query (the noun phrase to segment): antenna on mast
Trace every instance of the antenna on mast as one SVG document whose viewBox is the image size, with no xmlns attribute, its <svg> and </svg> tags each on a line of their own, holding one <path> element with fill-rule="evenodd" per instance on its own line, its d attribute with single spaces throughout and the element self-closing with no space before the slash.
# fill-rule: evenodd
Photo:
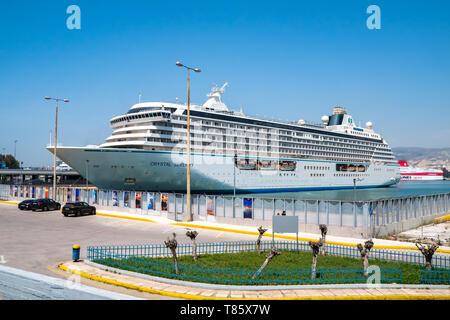
<svg viewBox="0 0 450 320">
<path fill-rule="evenodd" d="M 141 103 L 141 98 L 142 94 L 143 93 L 139 92 L 139 103 Z"/>
</svg>

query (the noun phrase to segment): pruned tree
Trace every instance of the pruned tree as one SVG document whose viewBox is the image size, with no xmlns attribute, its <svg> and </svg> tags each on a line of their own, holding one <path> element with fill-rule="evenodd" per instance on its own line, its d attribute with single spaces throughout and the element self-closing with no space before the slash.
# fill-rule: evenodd
<svg viewBox="0 0 450 320">
<path fill-rule="evenodd" d="M 430 243 L 425 244 L 420 243 L 416 243 L 417 248 L 419 249 L 424 256 L 426 261 L 426 270 L 429 271 L 432 269 L 432 258 L 436 250 L 438 249 L 439 245 L 433 241 Z"/>
<path fill-rule="evenodd" d="M 326 235 L 328 230 L 326 225 L 324 224 L 320 224 L 319 226 L 321 233 L 322 251 L 321 253 L 324 257 L 326 254 L 325 244 L 326 240 Z"/>
<path fill-rule="evenodd" d="M 321 238 L 320 241 L 317 242 L 309 241 L 309 246 L 311 247 L 313 255 L 312 267 L 311 276 L 311 280 L 315 280 L 316 276 L 316 271 L 317 257 L 319 253 L 320 248 L 323 244 L 323 242 Z"/>
<path fill-rule="evenodd" d="M 258 229 L 259 234 L 256 245 L 257 250 L 260 255 L 261 253 L 260 247 L 261 241 L 261 239 L 263 235 L 263 234 L 268 230 L 266 229 L 261 226 Z"/>
<path fill-rule="evenodd" d="M 364 274 L 367 278 L 368 274 L 368 264 L 369 266 L 368 260 L 370 251 L 374 244 L 372 240 L 369 240 L 365 242 L 364 247 L 359 243 L 357 246 L 358 249 L 361 255 L 361 256 L 363 263 L 364 270 Z"/>
<path fill-rule="evenodd" d="M 263 270 L 272 259 L 276 256 L 280 255 L 281 253 L 274 248 L 276 247 L 272 247 L 271 250 L 266 257 L 266 259 L 262 265 L 254 275 L 253 274 L 252 280 L 256 280 L 256 279 Z"/>
<path fill-rule="evenodd" d="M 197 235 L 198 235 L 198 232 L 194 230 L 195 231 L 190 231 L 190 230 L 186 232 L 186 236 L 187 236 L 191 239 L 193 248 L 193 257 L 196 262 L 198 258 L 197 253 L 195 240 Z"/>
<path fill-rule="evenodd" d="M 176 275 L 180 274 L 179 273 L 178 267 L 178 263 L 176 251 L 177 246 L 176 235 L 177 234 L 173 233 L 173 239 L 168 238 L 168 240 L 164 242 L 167 248 L 169 248 L 172 254 L 174 262 Z"/>
</svg>

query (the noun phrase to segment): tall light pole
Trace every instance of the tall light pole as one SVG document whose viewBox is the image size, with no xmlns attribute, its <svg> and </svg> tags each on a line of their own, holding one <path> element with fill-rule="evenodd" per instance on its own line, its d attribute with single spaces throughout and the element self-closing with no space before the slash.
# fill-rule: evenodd
<svg viewBox="0 0 450 320">
<path fill-rule="evenodd" d="M 53 182 L 52 199 L 55 199 L 56 195 L 56 156 L 57 136 L 57 129 L 58 109 L 58 102 L 61 101 L 68 103 L 70 101 L 67 99 L 54 98 L 50 97 L 45 97 L 45 100 L 52 100 L 56 101 L 56 106 L 55 125 L 55 132 L 54 151 L 54 159 L 53 178 Z"/>
<path fill-rule="evenodd" d="M 16 156 L 16 145 L 18 141 L 19 140 L 14 140 L 14 157 L 17 161 Z"/>
<path fill-rule="evenodd" d="M 195 72 L 201 72 L 201 70 L 197 68 L 192 68 L 184 65 L 180 62 L 176 62 L 177 66 L 186 68 L 188 72 L 187 79 L 187 208 L 188 216 L 187 221 L 191 221 L 193 220 L 191 208 L 191 202 L 190 181 L 190 156 L 191 152 L 190 143 L 190 70 L 193 70 Z"/>
<path fill-rule="evenodd" d="M 88 174 L 89 160 L 86 160 L 86 187 L 87 201 L 85 202 L 89 203 L 89 199 L 88 184 Z"/>
</svg>

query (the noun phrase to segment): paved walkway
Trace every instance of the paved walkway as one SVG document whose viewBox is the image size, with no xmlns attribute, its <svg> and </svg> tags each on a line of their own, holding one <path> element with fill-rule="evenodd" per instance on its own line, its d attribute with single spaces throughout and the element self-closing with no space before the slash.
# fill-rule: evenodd
<svg viewBox="0 0 450 320">
<path fill-rule="evenodd" d="M 268 290 L 249 290 L 213 289 L 184 285 L 166 283 L 129 275 L 104 270 L 83 262 L 75 262 L 70 261 L 59 264 L 59 268 L 70 274 L 75 274 L 88 279 L 139 291 L 154 294 L 183 299 L 204 300 L 416 300 L 420 299 L 445 300 L 450 300 L 450 286 L 439 286 L 439 288 L 418 288 L 421 286 L 395 285 L 384 285 L 380 288 L 369 287 L 355 288 L 344 284 L 340 289 L 338 285 L 330 286 L 315 286 L 321 288 Z"/>
</svg>

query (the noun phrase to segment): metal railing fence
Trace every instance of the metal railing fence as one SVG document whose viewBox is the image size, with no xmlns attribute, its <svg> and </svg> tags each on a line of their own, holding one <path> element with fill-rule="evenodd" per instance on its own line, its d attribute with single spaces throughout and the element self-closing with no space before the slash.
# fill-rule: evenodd
<svg viewBox="0 0 450 320">
<path fill-rule="evenodd" d="M 179 275 L 175 274 L 174 262 L 155 258 L 168 258 L 172 256 L 171 252 L 165 245 L 157 244 L 144 245 L 91 246 L 87 247 L 87 256 L 89 260 L 113 267 L 161 277 L 191 281 L 233 285 L 272 285 L 354 283 L 366 283 L 368 278 L 364 276 L 363 268 L 354 267 L 317 267 L 315 280 L 311 280 L 312 273 L 311 268 L 267 268 L 263 270 L 256 280 L 251 279 L 258 269 L 256 268 L 202 266 L 185 263 L 179 263 Z M 228 242 L 206 243 L 197 243 L 196 249 L 199 255 L 206 254 L 235 253 L 247 251 L 256 251 L 256 241 L 232 241 Z M 382 260 L 396 262 L 403 262 L 425 266 L 425 258 L 419 253 L 397 250 L 371 249 L 369 260 Z M 278 250 L 289 251 L 311 251 L 308 243 L 301 241 L 261 241 L 260 250 L 270 250 L 274 245 Z M 394 266 L 381 266 L 380 271 L 380 283 L 402 283 L 402 271 L 400 267 Z M 356 247 L 326 244 L 326 254 L 360 259 L 360 253 Z M 432 261 L 433 268 L 450 269 L 450 256 L 435 254 Z M 177 256 L 192 255 L 193 248 L 191 243 L 179 243 L 176 250 Z"/>
<path fill-rule="evenodd" d="M 423 284 L 449 284 L 450 286 L 450 270 L 431 270 L 429 271 L 425 270 L 421 270 L 420 273 L 420 283 Z"/>
<path fill-rule="evenodd" d="M 123 259 L 131 257 L 171 257 L 171 252 L 164 244 L 149 244 L 147 245 L 129 245 L 107 246 L 91 246 L 87 247 L 87 253 L 88 259 L 93 260 L 106 257 L 109 258 L 119 258 Z M 207 243 L 200 242 L 196 244 L 197 254 L 203 254 L 230 253 L 236 253 L 246 251 L 256 251 L 256 241 L 223 241 L 225 242 Z M 419 252 L 388 249 L 371 249 L 369 259 L 373 259 L 408 263 L 420 265 L 425 265 L 425 257 Z M 279 250 L 311 252 L 308 242 L 302 241 L 297 242 L 288 240 L 282 241 L 261 241 L 260 246 L 260 250 L 269 250 L 274 246 Z M 326 244 L 325 248 L 328 255 L 355 258 L 361 258 L 360 254 L 357 247 L 332 244 Z M 450 256 L 436 253 L 433 257 L 432 262 L 433 267 L 437 268 L 450 269 Z M 192 243 L 178 243 L 177 252 L 177 256 L 192 255 Z"/>
<path fill-rule="evenodd" d="M 214 284 L 235 285 L 292 285 L 315 284 L 336 284 L 359 283 L 367 283 L 368 278 L 364 274 L 364 269 L 361 267 L 318 267 L 315 272 L 315 278 L 312 280 L 313 271 L 309 268 L 265 268 L 254 280 L 253 278 L 259 268 L 241 267 L 232 267 L 202 266 L 193 264 L 181 263 L 178 264 L 178 276 L 176 273 L 174 263 L 165 261 L 157 260 L 153 258 L 133 257 L 122 259 L 107 258 L 99 259 L 95 259 L 94 262 L 117 268 L 154 276 L 196 282 L 205 282 Z M 400 267 L 380 267 L 380 283 L 402 283 L 402 272 Z"/>
</svg>

